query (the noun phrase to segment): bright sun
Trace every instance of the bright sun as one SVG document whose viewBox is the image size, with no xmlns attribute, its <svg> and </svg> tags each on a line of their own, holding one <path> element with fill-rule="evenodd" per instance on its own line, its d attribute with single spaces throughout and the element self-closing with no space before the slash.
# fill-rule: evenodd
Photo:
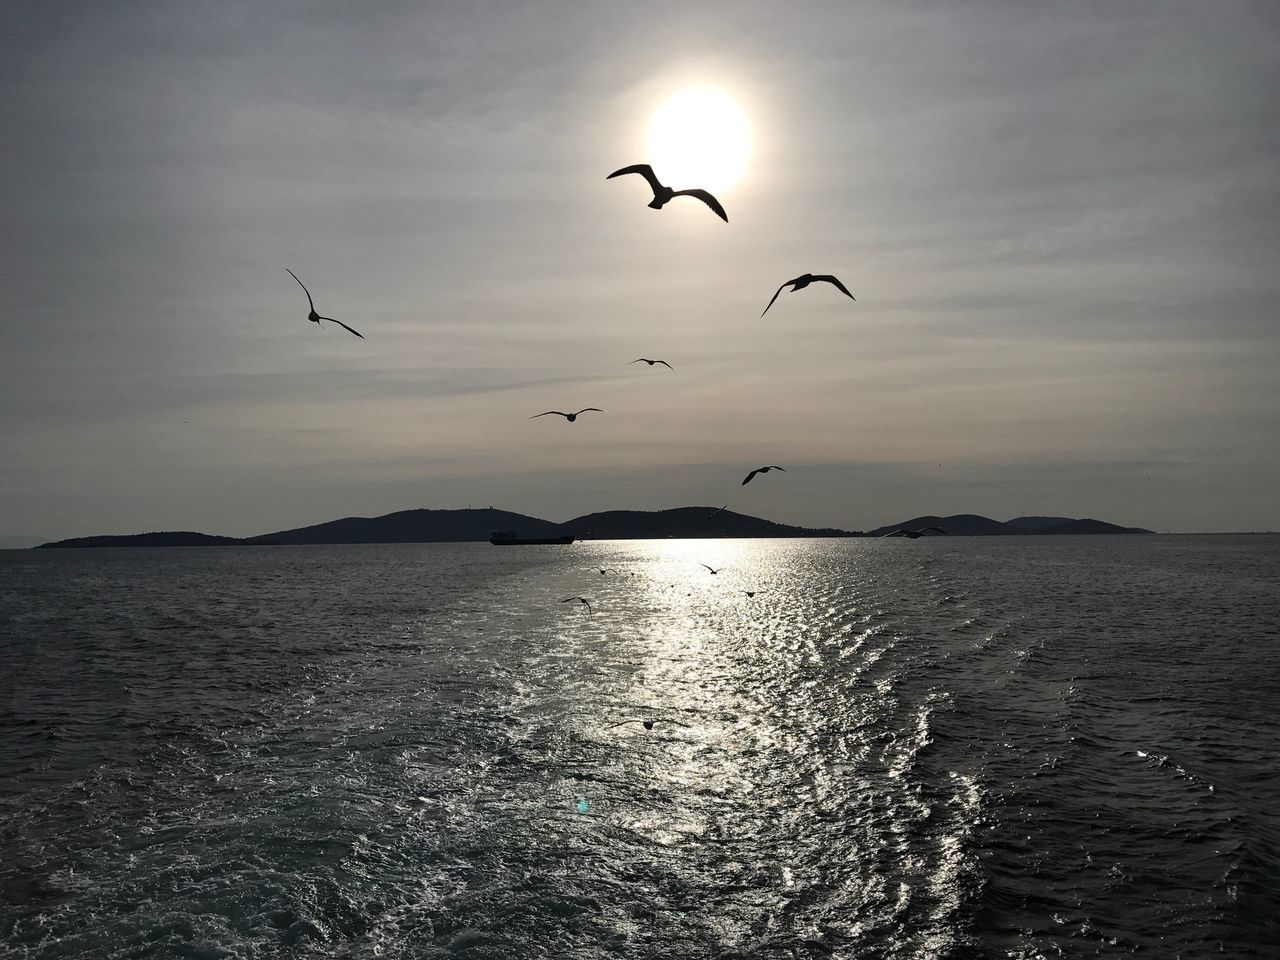
<svg viewBox="0 0 1280 960">
<path fill-rule="evenodd" d="M 713 192 L 731 187 L 742 178 L 751 150 L 751 132 L 745 114 L 729 96 L 714 87 L 696 87 L 683 90 L 666 101 L 655 114 L 649 127 L 647 146 L 650 162 L 658 178 L 664 183 L 676 189 L 702 187 Z"/>
</svg>

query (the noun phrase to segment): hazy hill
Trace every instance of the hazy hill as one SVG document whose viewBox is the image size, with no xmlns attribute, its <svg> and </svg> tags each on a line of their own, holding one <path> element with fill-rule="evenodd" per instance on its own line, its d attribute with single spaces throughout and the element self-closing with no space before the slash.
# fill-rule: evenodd
<svg viewBox="0 0 1280 960">
<path fill-rule="evenodd" d="M 965 514 L 947 517 L 931 516 L 922 516 L 869 531 L 870 536 L 882 536 L 900 529 L 916 530 L 932 526 L 941 528 L 951 535 L 999 535 L 1019 532 L 1010 528 L 1005 524 L 982 516 Z"/>
<path fill-rule="evenodd" d="M 486 541 L 494 531 L 513 531 L 520 537 L 539 538 L 569 535 L 579 539 L 619 539 L 752 537 L 821 537 L 882 536 L 901 529 L 941 528 L 950 535 L 975 536 L 1047 534 L 1138 534 L 1152 531 L 1122 527 L 1096 520 L 1049 517 L 1020 517 L 1005 524 L 979 515 L 922 516 L 864 533 L 828 528 L 811 528 L 782 524 L 709 506 L 652 511 L 607 511 L 581 516 L 561 524 L 499 509 L 432 510 L 424 509 L 401 511 L 373 518 L 353 517 L 242 539 L 187 532 L 162 532 L 117 536 L 89 536 L 40 545 L 47 548 L 337 544 L 348 543 L 409 543 Z"/>
<path fill-rule="evenodd" d="M 1070 535 L 1093 534 L 1153 534 L 1150 530 L 1134 527 L 1124 527 L 1101 521 L 1090 519 L 1070 520 L 1042 530 L 1037 532 L 1045 534 L 1061 534 Z"/>
<path fill-rule="evenodd" d="M 24 549 L 34 547 L 45 543 L 44 538 L 37 537 L 15 536 L 0 536 L 0 549 Z"/>
<path fill-rule="evenodd" d="M 427 542 L 458 542 L 487 540 L 492 532 L 509 530 L 526 537 L 544 537 L 561 535 L 559 526 L 548 521 L 493 508 L 479 509 L 445 510 L 417 509 L 397 512 L 374 518 L 351 517 L 310 526 L 248 538 L 247 543 L 269 545 L 302 544 Z"/>
<path fill-rule="evenodd" d="M 1072 518 L 1064 517 L 1029 517 L 1018 517 L 1007 521 L 1006 525 L 1014 528 L 1020 533 L 1040 533 L 1052 527 L 1065 523 L 1074 522 Z"/>
<path fill-rule="evenodd" d="M 633 511 L 623 510 L 599 512 L 579 517 L 560 525 L 560 532 L 578 538 L 611 539 L 738 537 L 829 537 L 850 536 L 849 532 L 828 528 L 815 529 L 781 524 L 724 510 L 718 513 L 716 506 L 704 507 L 687 507 L 658 511 Z"/>
<path fill-rule="evenodd" d="M 1124 527 L 1091 519 L 1075 519 L 1055 517 L 1020 517 L 1005 523 L 981 516 L 965 514 L 947 517 L 923 516 L 870 531 L 870 536 L 882 536 L 901 529 L 914 530 L 932 526 L 945 530 L 949 536 L 993 536 L 1059 534 L 1073 535 L 1092 534 L 1152 534 L 1148 529 Z"/>
<path fill-rule="evenodd" d="M 157 532 L 129 535 L 107 535 L 76 538 L 42 544 L 37 548 L 67 548 L 205 546 L 243 545 L 246 541 L 233 538 L 203 534 L 204 533 L 181 531 L 183 532 Z"/>
</svg>

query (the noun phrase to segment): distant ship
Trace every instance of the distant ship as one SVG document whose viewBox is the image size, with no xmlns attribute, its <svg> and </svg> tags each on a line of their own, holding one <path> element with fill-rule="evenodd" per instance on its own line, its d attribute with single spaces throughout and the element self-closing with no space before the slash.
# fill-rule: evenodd
<svg viewBox="0 0 1280 960">
<path fill-rule="evenodd" d="M 565 545 L 574 543 L 574 537 L 566 535 L 566 536 L 543 538 L 519 538 L 515 531 L 492 532 L 489 542 L 494 545 Z"/>
</svg>

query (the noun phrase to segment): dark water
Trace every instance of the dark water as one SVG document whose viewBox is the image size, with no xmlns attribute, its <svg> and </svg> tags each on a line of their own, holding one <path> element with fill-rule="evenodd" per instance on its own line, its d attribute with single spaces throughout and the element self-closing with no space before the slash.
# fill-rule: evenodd
<svg viewBox="0 0 1280 960">
<path fill-rule="evenodd" d="M 522 548 L 458 545 L 0 553 L 0 957 L 280 957 L 639 958 L 1280 956 L 1280 537 L 1089 538 L 601 543 Z M 595 613 L 558 600 L 575 593 L 591 598 Z M 647 716 L 676 723 L 609 725 Z"/>
</svg>

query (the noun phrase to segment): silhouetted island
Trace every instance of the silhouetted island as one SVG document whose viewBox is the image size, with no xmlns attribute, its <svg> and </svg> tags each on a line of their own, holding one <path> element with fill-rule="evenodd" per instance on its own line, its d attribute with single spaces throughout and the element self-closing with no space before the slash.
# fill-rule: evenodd
<svg viewBox="0 0 1280 960">
<path fill-rule="evenodd" d="M 522 538 L 627 539 L 682 538 L 811 538 L 882 536 L 901 530 L 921 531 L 934 526 L 953 536 L 992 536 L 1062 534 L 1149 534 L 1153 531 L 1120 526 L 1095 520 L 1054 517 L 1020 517 L 1005 523 L 976 515 L 924 516 L 865 532 L 792 526 L 713 507 L 703 506 L 654 511 L 613 510 L 585 515 L 560 524 L 495 508 L 455 510 L 420 509 L 401 511 L 374 518 L 352 517 L 246 538 L 221 537 L 192 532 L 161 532 L 120 536 L 92 536 L 41 544 L 41 548 L 196 546 L 252 546 L 363 543 L 468 542 L 488 541 L 493 531 L 509 531 Z M 944 535 L 926 531 L 924 537 Z"/>
<path fill-rule="evenodd" d="M 113 547 L 164 547 L 187 546 L 219 546 L 243 544 L 243 540 L 194 532 L 153 532 L 129 535 L 106 535 L 83 537 L 42 544 L 36 548 L 90 548 Z"/>
<path fill-rule="evenodd" d="M 1092 519 L 1074 519 L 1059 517 L 1021 517 L 1002 522 L 978 515 L 961 514 L 947 517 L 922 516 L 869 531 L 868 535 L 879 537 L 891 534 L 899 530 L 920 530 L 930 527 L 940 528 L 948 536 L 989 536 L 1066 534 L 1071 535 L 1094 534 L 1153 534 L 1150 530 L 1133 527 L 1124 527 Z M 940 536 L 944 534 L 926 533 L 922 536 Z"/>
</svg>

